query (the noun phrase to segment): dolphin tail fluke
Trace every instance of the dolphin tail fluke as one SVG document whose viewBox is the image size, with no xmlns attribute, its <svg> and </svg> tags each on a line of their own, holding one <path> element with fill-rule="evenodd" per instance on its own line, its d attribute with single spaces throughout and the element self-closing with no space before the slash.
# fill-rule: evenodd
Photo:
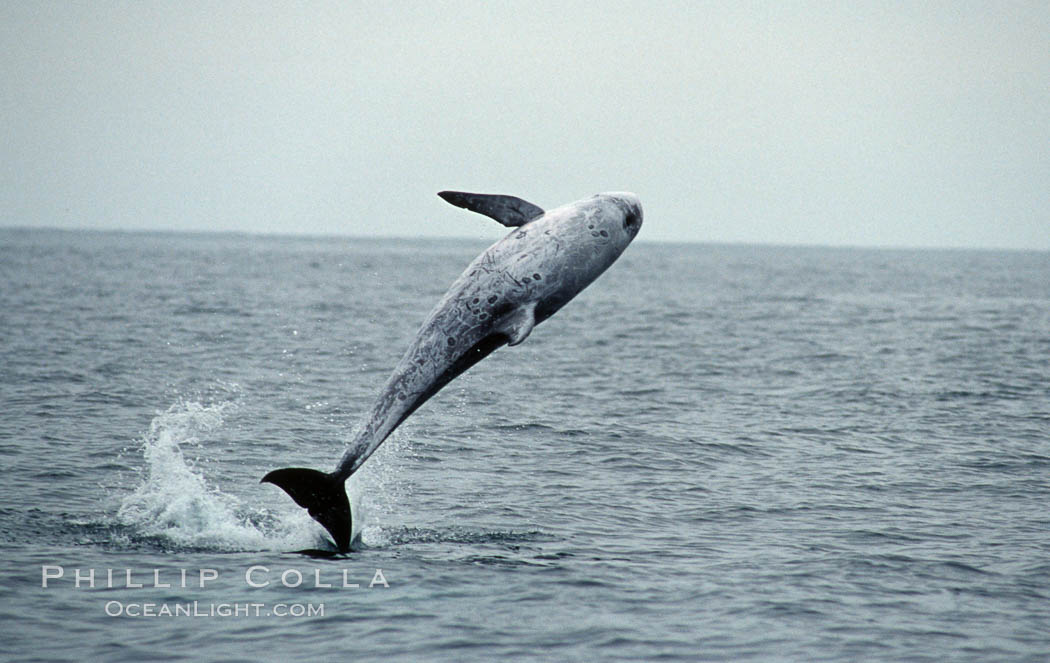
<svg viewBox="0 0 1050 663">
<path fill-rule="evenodd" d="M 329 532 L 340 552 L 349 551 L 352 528 L 352 518 L 349 501 L 345 489 L 344 480 L 316 470 L 301 468 L 287 468 L 269 472 L 261 481 L 271 483 L 281 488 L 300 506 L 306 508 L 311 516 Z"/>
</svg>

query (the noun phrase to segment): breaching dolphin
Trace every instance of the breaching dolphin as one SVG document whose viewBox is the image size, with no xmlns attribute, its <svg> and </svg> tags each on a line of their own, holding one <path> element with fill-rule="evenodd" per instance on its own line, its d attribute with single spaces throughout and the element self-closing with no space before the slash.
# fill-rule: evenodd
<svg viewBox="0 0 1050 663">
<path fill-rule="evenodd" d="M 622 192 L 604 193 L 547 211 L 517 197 L 444 191 L 437 194 L 452 204 L 490 217 L 513 230 L 478 256 L 452 285 L 427 318 L 379 394 L 367 419 L 331 474 L 297 467 L 271 471 L 261 480 L 281 487 L 331 534 L 340 552 L 349 550 L 352 528 L 350 504 L 343 484 L 408 416 L 456 377 L 504 344 L 514 346 L 525 340 L 536 325 L 546 320 L 603 273 L 622 253 L 639 231 L 644 215 L 637 195 Z"/>
</svg>

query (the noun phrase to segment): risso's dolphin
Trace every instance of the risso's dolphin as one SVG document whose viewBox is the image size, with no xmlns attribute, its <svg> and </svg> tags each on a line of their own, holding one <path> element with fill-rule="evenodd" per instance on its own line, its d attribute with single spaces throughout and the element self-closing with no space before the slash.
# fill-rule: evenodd
<svg viewBox="0 0 1050 663">
<path fill-rule="evenodd" d="M 331 474 L 299 467 L 272 471 L 261 480 L 281 487 L 331 534 L 340 552 L 349 550 L 352 529 L 351 510 L 344 483 L 407 417 L 452 380 L 504 344 L 514 346 L 525 340 L 536 325 L 543 322 L 590 284 L 618 258 L 638 232 L 644 215 L 638 197 L 631 193 L 604 193 L 548 211 L 513 196 L 444 191 L 437 194 L 449 203 L 490 217 L 513 230 L 474 260 L 433 309 L 378 396 L 364 424 Z"/>
</svg>

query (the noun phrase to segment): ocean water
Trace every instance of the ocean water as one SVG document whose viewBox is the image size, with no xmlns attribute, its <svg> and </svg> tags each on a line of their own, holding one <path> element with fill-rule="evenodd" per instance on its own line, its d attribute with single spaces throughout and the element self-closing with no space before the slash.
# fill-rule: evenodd
<svg viewBox="0 0 1050 663">
<path fill-rule="evenodd" d="M 501 349 L 465 374 L 413 415 L 351 481 L 357 540 L 349 556 L 318 560 L 292 551 L 325 545 L 321 530 L 279 490 L 258 480 L 271 469 L 293 465 L 329 469 L 428 311 L 485 243 L 52 231 L 0 230 L 0 659 L 10 661 L 97 660 L 710 661 L 1044 661 L 1050 659 L 1050 253 L 931 251 L 634 244 L 607 273 L 518 347 Z"/>
</svg>

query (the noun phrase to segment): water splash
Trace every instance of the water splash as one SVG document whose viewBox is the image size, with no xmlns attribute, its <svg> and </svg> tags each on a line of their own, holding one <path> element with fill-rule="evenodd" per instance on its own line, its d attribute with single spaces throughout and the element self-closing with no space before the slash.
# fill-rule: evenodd
<svg viewBox="0 0 1050 663">
<path fill-rule="evenodd" d="M 202 548 L 229 551 L 260 550 L 285 550 L 318 545 L 316 528 L 305 512 L 272 514 L 265 509 L 245 507 L 235 496 L 225 493 L 210 483 L 205 474 L 203 456 L 206 442 L 220 431 L 226 414 L 236 408 L 233 402 L 208 404 L 179 400 L 166 411 L 156 415 L 142 441 L 142 454 L 146 464 L 140 484 L 122 500 L 117 515 L 119 521 L 144 536 L 158 537 L 178 547 Z M 190 450 L 198 452 L 191 457 Z"/>
</svg>

